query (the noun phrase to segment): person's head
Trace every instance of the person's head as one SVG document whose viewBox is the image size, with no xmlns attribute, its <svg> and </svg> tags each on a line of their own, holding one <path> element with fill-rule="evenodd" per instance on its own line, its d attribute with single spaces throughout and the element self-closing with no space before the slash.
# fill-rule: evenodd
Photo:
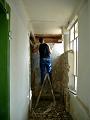
<svg viewBox="0 0 90 120">
<path fill-rule="evenodd" d="M 39 40 L 40 43 L 43 43 L 44 41 L 42 37 L 40 37 Z"/>
</svg>

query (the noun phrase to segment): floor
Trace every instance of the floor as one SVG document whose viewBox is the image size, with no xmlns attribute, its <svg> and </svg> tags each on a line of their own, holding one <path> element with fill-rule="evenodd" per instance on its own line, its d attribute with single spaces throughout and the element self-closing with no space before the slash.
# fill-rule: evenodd
<svg viewBox="0 0 90 120">
<path fill-rule="evenodd" d="M 65 111 L 65 107 L 64 106 L 60 100 L 56 100 L 56 104 L 53 104 L 53 101 L 46 99 L 48 100 L 44 99 L 41 99 L 38 104 L 36 108 L 35 107 L 35 102 L 36 102 L 34 98 L 32 105 L 32 111 L 31 111 L 29 116 L 29 120 L 73 120 L 71 116 L 68 112 Z"/>
</svg>

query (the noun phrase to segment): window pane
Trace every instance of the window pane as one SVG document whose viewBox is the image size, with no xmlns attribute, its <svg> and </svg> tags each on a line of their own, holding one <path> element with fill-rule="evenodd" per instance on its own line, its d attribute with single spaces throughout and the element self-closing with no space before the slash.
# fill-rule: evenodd
<svg viewBox="0 0 90 120">
<path fill-rule="evenodd" d="M 78 22 L 76 22 L 75 27 L 75 39 L 78 35 Z"/>
<path fill-rule="evenodd" d="M 69 78 L 69 82 L 68 85 L 71 90 L 74 90 L 75 86 L 74 81 L 74 74 L 73 76 L 74 72 L 74 56 L 73 52 L 69 52 L 68 55 L 68 62 L 70 66 L 70 68 L 68 74 Z"/>
<path fill-rule="evenodd" d="M 74 26 L 73 26 L 70 31 L 70 41 L 74 40 Z"/>
<path fill-rule="evenodd" d="M 77 76 L 78 76 L 78 36 L 76 40 L 77 40 L 76 42 L 77 46 L 76 45 L 77 55 Z"/>
<path fill-rule="evenodd" d="M 72 50 L 74 50 L 74 40 L 70 43 L 72 43 Z"/>
<path fill-rule="evenodd" d="M 74 50 L 74 40 L 70 42 L 70 49 Z"/>
<path fill-rule="evenodd" d="M 77 91 L 77 76 L 75 76 L 75 91 Z"/>
<path fill-rule="evenodd" d="M 72 74 L 70 75 L 69 76 L 69 81 L 68 85 L 70 89 L 74 91 L 75 89 L 75 84 L 74 75 Z"/>
<path fill-rule="evenodd" d="M 77 56 L 76 51 L 77 53 L 76 48 L 76 38 L 74 41 L 74 75 L 76 75 L 76 57 L 77 59 L 76 54 Z"/>
<path fill-rule="evenodd" d="M 72 49 L 72 42 L 70 42 L 70 49 Z"/>
</svg>

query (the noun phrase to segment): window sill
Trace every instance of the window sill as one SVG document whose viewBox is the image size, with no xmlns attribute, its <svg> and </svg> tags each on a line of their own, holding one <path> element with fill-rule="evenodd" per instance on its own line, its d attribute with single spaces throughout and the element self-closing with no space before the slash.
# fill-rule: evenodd
<svg viewBox="0 0 90 120">
<path fill-rule="evenodd" d="M 77 94 L 77 92 L 73 90 L 69 89 L 69 93 L 70 92 L 76 96 Z"/>
</svg>

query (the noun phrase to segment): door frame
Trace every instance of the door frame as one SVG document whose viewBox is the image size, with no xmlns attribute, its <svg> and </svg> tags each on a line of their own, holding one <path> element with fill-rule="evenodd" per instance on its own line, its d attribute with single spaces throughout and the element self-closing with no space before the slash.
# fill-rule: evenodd
<svg viewBox="0 0 90 120">
<path fill-rule="evenodd" d="M 7 50 L 7 57 L 8 55 L 7 62 L 7 74 L 8 86 L 7 84 L 8 90 L 8 112 L 7 110 L 8 114 L 7 112 L 8 116 L 7 120 L 10 120 L 10 10 L 11 12 L 10 7 L 8 4 L 5 0 L 0 0 L 0 10 L 1 8 L 6 15 L 7 20 L 7 24 L 8 30 L 7 29 L 8 34 L 7 39 L 8 43 L 7 44 L 8 49 Z"/>
</svg>

